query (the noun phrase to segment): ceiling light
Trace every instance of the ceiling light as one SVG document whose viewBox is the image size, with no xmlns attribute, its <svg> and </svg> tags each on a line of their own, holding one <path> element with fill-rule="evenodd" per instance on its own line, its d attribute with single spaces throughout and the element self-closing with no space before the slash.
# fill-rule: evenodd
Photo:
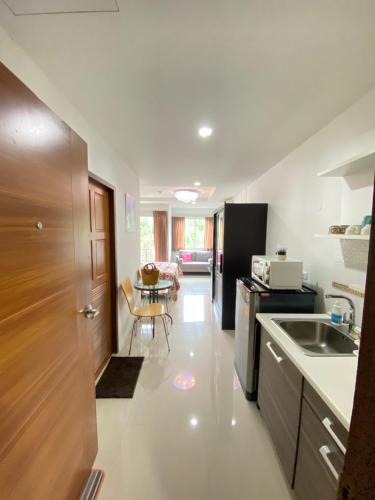
<svg viewBox="0 0 375 500">
<path fill-rule="evenodd" d="M 200 137 L 205 138 L 212 136 L 213 130 L 211 127 L 207 126 L 203 126 L 199 128 L 198 133 Z"/>
<path fill-rule="evenodd" d="M 201 184 L 201 182 L 200 181 L 196 181 L 195 183 L 194 181 L 194 186 L 200 186 Z"/>
<path fill-rule="evenodd" d="M 193 189 L 179 189 L 174 192 L 174 194 L 175 198 L 180 201 L 186 203 L 195 203 L 199 196 L 199 192 L 197 190 Z"/>
<path fill-rule="evenodd" d="M 190 420 L 190 423 L 191 427 L 195 428 L 196 426 L 197 428 L 198 423 L 198 419 L 196 417 L 192 417 Z"/>
</svg>

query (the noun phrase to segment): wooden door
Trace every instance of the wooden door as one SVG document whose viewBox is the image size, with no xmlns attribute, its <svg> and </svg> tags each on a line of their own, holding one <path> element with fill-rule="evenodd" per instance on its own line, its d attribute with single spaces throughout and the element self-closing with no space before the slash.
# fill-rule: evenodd
<svg viewBox="0 0 375 500">
<path fill-rule="evenodd" d="M 94 308 L 99 311 L 99 315 L 94 318 L 90 323 L 90 327 L 94 353 L 94 367 L 95 375 L 98 375 L 101 370 L 110 357 L 112 352 L 111 289 L 111 269 L 110 246 L 110 224 L 109 201 L 109 194 L 106 188 L 90 178 L 89 185 L 90 215 L 91 263 L 91 302 Z"/>
<path fill-rule="evenodd" d="M 0 63 L 0 437 L 0 499 L 25 500 L 78 499 L 97 452 L 95 393 L 92 348 L 86 320 L 78 311 L 88 302 L 90 289 L 89 210 L 87 199 L 87 145 L 7 69 Z"/>
</svg>

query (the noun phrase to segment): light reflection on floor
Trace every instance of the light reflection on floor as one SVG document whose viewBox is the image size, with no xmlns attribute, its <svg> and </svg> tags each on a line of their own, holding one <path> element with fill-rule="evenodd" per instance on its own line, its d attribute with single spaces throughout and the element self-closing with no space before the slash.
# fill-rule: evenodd
<svg viewBox="0 0 375 500">
<path fill-rule="evenodd" d="M 205 309 L 204 304 L 205 296 L 203 295 L 193 294 L 195 295 L 183 295 L 183 320 L 185 323 L 192 322 L 205 322 Z"/>
<path fill-rule="evenodd" d="M 145 357 L 133 399 L 97 399 L 99 448 L 95 467 L 105 470 L 106 476 L 99 500 L 265 500 L 292 500 L 267 431 L 256 405 L 246 400 L 233 367 L 234 353 L 234 332 L 223 332 L 212 307 L 211 298 L 211 283 L 209 277 L 182 277 L 178 301 L 169 304 L 174 323 L 169 329 L 170 352 L 168 351 L 162 321 L 156 319 L 154 339 L 149 319 L 144 319 L 133 340 L 132 355 Z M 120 355 L 127 356 L 130 339 L 130 334 Z"/>
<path fill-rule="evenodd" d="M 196 383 L 196 379 L 195 378 L 189 370 L 183 370 L 178 373 L 174 379 L 173 384 L 177 389 L 182 390 L 188 390 L 194 387 Z"/>
</svg>

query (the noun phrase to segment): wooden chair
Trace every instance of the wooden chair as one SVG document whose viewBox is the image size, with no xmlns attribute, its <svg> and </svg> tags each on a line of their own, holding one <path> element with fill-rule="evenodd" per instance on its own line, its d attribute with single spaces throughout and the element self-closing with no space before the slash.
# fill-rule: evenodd
<svg viewBox="0 0 375 500">
<path fill-rule="evenodd" d="M 131 315 L 135 317 L 132 329 L 129 351 L 130 356 L 133 338 L 135 333 L 137 324 L 142 318 L 150 318 L 154 322 L 156 317 L 160 317 L 163 323 L 168 349 L 170 351 L 166 318 L 169 318 L 173 325 L 173 319 L 165 310 L 164 305 L 157 303 L 148 304 L 139 307 L 135 305 L 133 287 L 131 280 L 127 278 L 122 281 L 121 286 L 127 302 Z"/>
<path fill-rule="evenodd" d="M 169 289 L 165 289 L 167 290 L 161 290 L 157 293 L 159 297 L 164 297 L 165 299 L 165 304 L 167 313 L 169 313 L 169 301 L 171 298 Z M 150 293 L 151 292 L 146 291 L 142 291 L 141 294 L 141 298 L 144 299 L 148 300 Z M 142 277 L 140 269 L 137 269 L 137 277 L 138 281 L 141 281 Z"/>
</svg>

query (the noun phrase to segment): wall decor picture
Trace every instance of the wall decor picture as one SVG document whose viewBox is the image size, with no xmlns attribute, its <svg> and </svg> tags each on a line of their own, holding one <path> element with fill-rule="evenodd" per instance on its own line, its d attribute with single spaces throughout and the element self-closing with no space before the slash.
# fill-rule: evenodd
<svg viewBox="0 0 375 500">
<path fill-rule="evenodd" d="M 126 231 L 129 232 L 134 232 L 136 228 L 135 219 L 135 197 L 129 194 L 125 194 L 125 213 Z"/>
</svg>

